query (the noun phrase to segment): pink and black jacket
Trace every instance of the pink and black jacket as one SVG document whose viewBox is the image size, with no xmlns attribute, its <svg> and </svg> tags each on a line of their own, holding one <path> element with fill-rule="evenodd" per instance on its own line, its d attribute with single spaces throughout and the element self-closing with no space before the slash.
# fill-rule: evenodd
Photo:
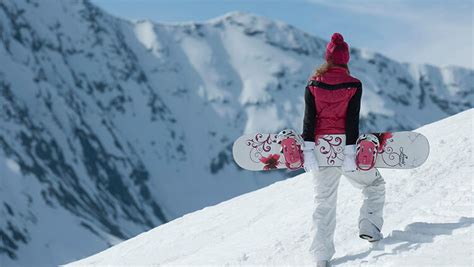
<svg viewBox="0 0 474 267">
<path fill-rule="evenodd" d="M 305 90 L 305 110 L 302 135 L 304 140 L 314 142 L 318 135 L 333 134 L 346 134 L 346 145 L 354 145 L 359 135 L 359 118 L 362 90 L 362 85 L 359 80 L 349 75 L 348 71 L 342 67 L 331 67 L 327 72 L 320 76 L 315 76 L 311 77 Z"/>
</svg>

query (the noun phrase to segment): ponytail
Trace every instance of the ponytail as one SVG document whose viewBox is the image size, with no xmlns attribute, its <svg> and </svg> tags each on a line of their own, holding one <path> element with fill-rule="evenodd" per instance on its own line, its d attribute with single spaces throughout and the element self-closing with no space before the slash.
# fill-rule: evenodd
<svg viewBox="0 0 474 267">
<path fill-rule="evenodd" d="M 315 70 L 312 76 L 317 76 L 315 77 L 321 76 L 326 73 L 329 69 L 336 66 L 346 68 L 348 75 L 350 72 L 347 64 L 337 64 L 333 63 L 330 59 L 322 64 L 317 68 Z"/>
</svg>

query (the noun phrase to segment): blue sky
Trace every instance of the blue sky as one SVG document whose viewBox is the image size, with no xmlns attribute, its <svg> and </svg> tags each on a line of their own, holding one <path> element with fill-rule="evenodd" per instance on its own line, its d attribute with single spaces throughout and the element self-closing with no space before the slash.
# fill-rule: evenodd
<svg viewBox="0 0 474 267">
<path fill-rule="evenodd" d="M 149 19 L 158 22 L 204 21 L 235 10 L 251 13 L 286 22 L 314 35 L 328 39 L 333 32 L 341 32 L 352 46 L 368 49 L 382 53 L 399 61 L 431 64 L 443 66 L 455 65 L 473 68 L 473 49 L 474 37 L 473 28 L 474 22 L 473 13 L 474 6 L 473 1 L 465 0 L 342 0 L 335 1 L 323 0 L 171 0 L 91 0 L 110 13 L 120 17 L 134 20 L 141 19 Z"/>
</svg>

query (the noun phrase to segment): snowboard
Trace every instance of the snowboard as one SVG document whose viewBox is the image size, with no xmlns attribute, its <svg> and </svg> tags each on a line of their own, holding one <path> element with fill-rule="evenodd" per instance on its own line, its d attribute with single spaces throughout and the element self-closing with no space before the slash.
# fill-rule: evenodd
<svg viewBox="0 0 474 267">
<path fill-rule="evenodd" d="M 373 133 L 379 140 L 380 146 L 375 164 L 375 168 L 410 169 L 415 168 L 423 164 L 429 156 L 429 143 L 426 137 L 419 133 L 408 131 L 394 132 Z M 247 134 L 240 137 L 233 143 L 233 156 L 236 163 L 244 169 L 254 171 L 266 171 L 276 169 L 286 169 L 285 160 L 281 150 L 281 146 L 277 141 L 277 134 L 261 133 Z M 341 166 L 344 158 L 345 135 L 321 135 L 315 141 L 316 147 L 314 151 L 318 163 L 320 167 L 336 167 Z"/>
</svg>

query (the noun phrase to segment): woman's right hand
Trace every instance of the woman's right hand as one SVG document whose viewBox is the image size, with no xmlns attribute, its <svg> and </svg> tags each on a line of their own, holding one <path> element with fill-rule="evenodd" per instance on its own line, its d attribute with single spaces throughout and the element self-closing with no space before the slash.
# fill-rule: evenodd
<svg viewBox="0 0 474 267">
<path fill-rule="evenodd" d="M 305 141 L 304 147 L 302 148 L 304 156 L 304 165 L 303 165 L 306 172 L 315 171 L 319 171 L 319 166 L 316 159 L 314 152 L 315 147 L 315 143 L 313 142 Z"/>
</svg>

